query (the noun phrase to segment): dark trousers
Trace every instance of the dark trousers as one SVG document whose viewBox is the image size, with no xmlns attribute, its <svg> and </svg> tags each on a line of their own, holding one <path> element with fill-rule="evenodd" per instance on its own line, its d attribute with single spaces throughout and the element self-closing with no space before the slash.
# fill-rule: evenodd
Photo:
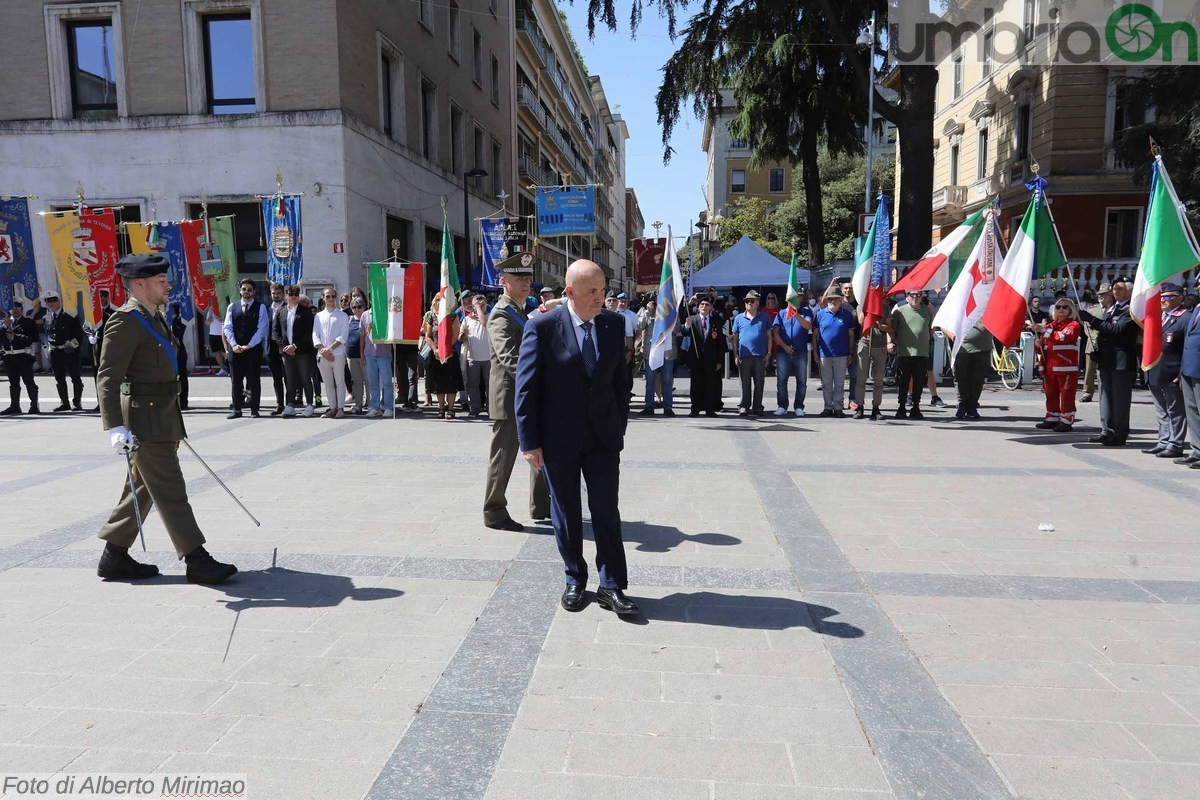
<svg viewBox="0 0 1200 800">
<path fill-rule="evenodd" d="M 709 412 L 718 410 L 722 388 L 722 381 L 720 371 L 720 362 L 708 363 L 702 360 L 692 362 L 690 369 L 690 394 L 692 411 Z"/>
<path fill-rule="evenodd" d="M 81 377 L 81 367 L 80 354 L 78 349 L 71 351 L 60 349 L 52 349 L 50 353 L 51 365 L 62 405 L 68 405 L 67 376 L 71 378 L 72 387 L 74 391 L 74 405 L 80 405 L 83 391 L 83 383 Z"/>
<path fill-rule="evenodd" d="M 316 371 L 312 353 L 299 353 L 295 355 L 282 354 L 281 358 L 286 380 L 286 398 L 285 405 L 295 406 L 300 405 L 303 398 L 304 405 L 313 405 L 313 381 L 312 374 Z"/>
<path fill-rule="evenodd" d="M 567 584 L 585 586 L 588 579 L 588 568 L 583 552 L 583 535 L 581 478 L 586 482 L 593 535 L 597 547 L 596 563 L 599 585 L 605 589 L 627 589 L 627 568 L 622 536 L 618 500 L 620 452 L 600 448 L 590 441 L 576 458 L 561 462 L 547 462 L 544 468 L 550 496 L 551 518 L 560 555 L 563 559 Z"/>
<path fill-rule="evenodd" d="M 177 352 L 177 371 L 180 389 L 179 396 L 179 400 L 181 409 L 188 409 L 189 384 L 188 379 L 188 365 L 187 367 L 188 356 L 186 348 L 180 347 Z"/>
<path fill-rule="evenodd" d="M 987 352 L 974 353 L 961 350 L 955 360 L 954 365 L 954 374 L 958 387 L 959 402 L 958 409 L 965 411 L 976 411 L 979 406 L 979 402 L 985 383 L 989 369 L 991 354 Z"/>
<path fill-rule="evenodd" d="M 234 408 L 239 411 L 243 409 L 243 395 L 248 387 L 250 395 L 250 410 L 256 412 L 260 410 L 261 382 L 260 378 L 263 349 L 260 345 L 243 352 L 230 354 L 232 382 L 233 386 L 232 397 Z"/>
<path fill-rule="evenodd" d="M 900 407 L 904 408 L 905 398 L 910 394 L 913 399 L 913 407 L 918 407 L 927 381 L 928 361 L 928 356 L 905 356 L 897 358 L 897 383 Z"/>
<path fill-rule="evenodd" d="M 750 413 L 761 414 L 763 410 L 762 406 L 765 381 L 765 355 L 751 356 L 741 356 L 739 368 L 739 375 L 741 386 L 741 396 L 739 407 Z"/>
<path fill-rule="evenodd" d="M 273 386 L 276 399 L 276 408 L 282 408 L 285 404 L 285 374 L 282 355 L 273 348 L 268 357 L 268 363 L 273 382 Z"/>
<path fill-rule="evenodd" d="M 418 365 L 419 361 L 417 345 L 397 344 L 395 348 L 394 368 L 397 386 L 396 404 L 416 407 L 418 400 Z"/>
<path fill-rule="evenodd" d="M 11 405 L 14 409 L 18 408 L 21 397 L 21 383 L 23 382 L 30 398 L 31 406 L 36 406 L 38 397 L 38 390 L 34 380 L 34 356 L 27 354 L 16 354 L 12 355 L 5 355 L 3 359 L 9 382 Z"/>
<path fill-rule="evenodd" d="M 1128 438 L 1130 425 L 1129 420 L 1135 370 L 1120 370 L 1099 368 L 1100 388 L 1099 408 L 1102 434 L 1123 442 Z"/>
</svg>

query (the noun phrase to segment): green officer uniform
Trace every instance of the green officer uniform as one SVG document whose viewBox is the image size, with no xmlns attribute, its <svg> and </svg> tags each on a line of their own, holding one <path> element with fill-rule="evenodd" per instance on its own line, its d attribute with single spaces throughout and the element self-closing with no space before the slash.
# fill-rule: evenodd
<svg viewBox="0 0 1200 800">
<path fill-rule="evenodd" d="M 138 316 L 174 347 L 179 347 L 161 314 L 132 299 L 112 315 L 105 325 L 105 342 L 97 374 L 98 397 L 103 429 L 125 426 L 138 439 L 139 447 L 132 455 L 138 505 L 143 518 L 154 504 L 180 558 L 205 543 L 187 497 L 186 486 L 177 454 L 180 441 L 187 437 L 179 404 L 179 387 L 173 356 L 134 314 Z M 128 480 L 123 485 L 121 497 L 98 537 L 121 547 L 131 547 L 139 534 Z"/>
<path fill-rule="evenodd" d="M 524 327 L 529 317 L 524 307 L 502 293 L 488 317 L 487 330 L 491 351 L 491 362 L 489 384 L 489 414 L 493 422 L 493 437 L 490 449 L 484 504 L 484 522 L 487 527 L 517 530 L 522 529 L 511 517 L 507 509 L 506 491 L 516 460 L 520 454 L 515 413 L 516 373 L 519 350 Z M 543 471 L 530 469 L 530 516 L 536 520 L 550 518 L 549 492 Z M 532 254 L 518 253 L 500 264 L 497 269 L 508 274 L 533 275 Z"/>
</svg>

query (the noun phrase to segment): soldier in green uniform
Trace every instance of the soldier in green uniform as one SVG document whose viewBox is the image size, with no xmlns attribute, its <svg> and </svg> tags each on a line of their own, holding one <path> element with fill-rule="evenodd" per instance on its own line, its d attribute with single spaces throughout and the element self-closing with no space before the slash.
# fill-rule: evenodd
<svg viewBox="0 0 1200 800">
<path fill-rule="evenodd" d="M 488 318 L 487 329 L 491 352 L 489 388 L 489 414 L 493 422 L 493 437 L 490 451 L 484 507 L 484 524 L 489 528 L 512 531 L 524 531 L 524 526 L 512 519 L 507 509 L 506 491 L 519 450 L 515 409 L 515 391 L 517 360 L 524 327 L 528 319 L 526 305 L 533 273 L 533 254 L 517 253 L 497 265 L 504 293 L 499 297 Z M 534 520 L 544 520 L 550 517 L 549 491 L 542 471 L 531 469 L 530 514 Z"/>
<path fill-rule="evenodd" d="M 117 451 L 131 450 L 138 509 L 144 516 L 154 503 L 179 557 L 185 560 L 187 581 L 208 584 L 222 583 L 238 571 L 233 565 L 219 563 L 202 547 L 205 541 L 189 503 L 177 453 L 180 441 L 186 437 L 179 401 L 179 385 L 176 372 L 176 342 L 159 309 L 167 302 L 170 287 L 166 275 L 169 263 L 161 254 L 126 255 L 116 266 L 131 299 L 105 322 L 104 344 L 97 373 L 97 390 L 102 423 Z M 126 580 L 155 577 L 159 572 L 157 566 L 136 562 L 128 553 L 139 532 L 129 482 L 125 480 L 119 502 L 98 535 L 107 542 L 97 569 L 101 579 Z"/>
</svg>

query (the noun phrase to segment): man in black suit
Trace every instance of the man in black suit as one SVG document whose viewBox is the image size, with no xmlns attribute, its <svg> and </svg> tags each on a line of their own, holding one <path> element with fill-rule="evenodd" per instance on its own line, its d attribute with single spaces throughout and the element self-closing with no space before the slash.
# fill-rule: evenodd
<svg viewBox="0 0 1200 800">
<path fill-rule="evenodd" d="M 580 478 L 586 481 L 593 532 L 597 550 L 598 603 L 622 616 L 637 615 L 638 606 L 623 594 L 628 582 L 618 503 L 620 454 L 628 419 L 629 380 L 626 365 L 625 319 L 615 312 L 602 311 L 605 277 L 599 265 L 583 259 L 571 264 L 566 273 L 567 303 L 526 323 L 518 356 L 515 408 L 520 449 L 531 466 L 545 471 L 550 494 L 551 516 L 560 555 L 564 561 L 567 585 L 561 602 L 566 611 L 580 611 L 586 604 L 587 565 L 583 555 L 583 528 Z"/>
<path fill-rule="evenodd" d="M 273 281 L 270 286 L 271 303 L 268 309 L 268 334 L 265 344 L 269 369 L 272 376 L 274 390 L 276 401 L 276 406 L 271 412 L 270 416 L 277 416 L 281 415 L 286 404 L 284 396 L 285 390 L 285 375 L 281 353 L 275 339 L 271 332 L 275 329 L 277 315 L 288 307 L 285 301 L 285 289 L 283 285 Z"/>
<path fill-rule="evenodd" d="M 62 308 L 60 295 L 52 291 L 46 293 L 44 298 L 48 312 L 44 318 L 50 345 L 50 360 L 61 404 L 53 410 L 59 412 L 72 410 L 82 411 L 81 401 L 83 390 L 80 362 L 80 349 L 85 336 L 84 329 L 78 317 L 67 312 Z M 68 401 L 67 376 L 71 379 L 73 391 L 73 403 Z"/>
<path fill-rule="evenodd" d="M 296 413 L 295 407 L 304 399 L 303 416 L 310 417 L 314 414 L 313 397 L 313 379 L 316 351 L 313 339 L 313 323 L 314 315 L 310 307 L 300 302 L 301 292 L 298 285 L 290 285 L 285 288 L 286 306 L 275 315 L 271 333 L 271 337 L 280 352 L 286 380 L 285 403 L 282 416 L 293 417 Z"/>
<path fill-rule="evenodd" d="M 688 318 L 685 328 L 683 347 L 688 353 L 690 376 L 691 416 L 697 416 L 702 412 L 709 416 L 715 416 L 719 407 L 722 388 L 721 372 L 725 346 L 725 338 L 722 332 L 723 321 L 713 314 L 711 301 L 706 297 L 701 297 L 697 309 L 698 313 Z"/>
<path fill-rule="evenodd" d="M 241 418 L 245 392 L 249 392 L 251 417 L 260 417 L 261 368 L 268 329 L 269 314 L 265 305 L 255 297 L 256 285 L 251 279 L 245 278 L 239 284 L 240 300 L 229 305 L 223 330 L 230 352 L 233 410 L 229 415 L 230 419 Z"/>
<path fill-rule="evenodd" d="M 1129 433 L 1129 420 L 1133 383 L 1140 355 L 1138 345 L 1139 329 L 1130 314 L 1129 305 L 1131 293 L 1128 278 L 1119 277 L 1111 281 L 1114 303 L 1101 318 L 1080 308 L 1080 319 L 1097 331 L 1096 354 L 1100 384 L 1100 408 L 1101 434 L 1088 440 L 1106 446 L 1124 446 Z"/>
</svg>

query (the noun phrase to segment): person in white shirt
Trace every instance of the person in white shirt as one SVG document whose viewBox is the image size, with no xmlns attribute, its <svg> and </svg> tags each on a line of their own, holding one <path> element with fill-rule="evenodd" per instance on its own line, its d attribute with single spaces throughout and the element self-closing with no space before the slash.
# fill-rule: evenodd
<svg viewBox="0 0 1200 800">
<path fill-rule="evenodd" d="M 482 294 L 477 294 L 472 297 L 472 306 L 464 310 L 463 320 L 460 337 L 466 362 L 466 388 L 469 398 L 469 418 L 476 418 L 482 415 L 486 406 L 485 392 L 489 382 L 491 351 L 487 333 L 487 306 L 486 297 Z"/>
<path fill-rule="evenodd" d="M 325 308 L 315 316 L 313 331 L 313 344 L 317 348 L 318 364 L 322 380 L 327 387 L 326 394 L 330 399 L 330 406 L 322 416 L 331 418 L 345 416 L 340 401 L 345 395 L 346 343 L 349 337 L 349 318 L 338 306 L 338 295 L 330 288 L 323 291 Z"/>
<path fill-rule="evenodd" d="M 225 342 L 223 328 L 223 319 L 214 307 L 210 307 L 206 313 L 208 328 L 210 352 L 217 364 L 218 369 L 216 377 L 225 377 L 229 375 L 225 363 Z"/>
</svg>

